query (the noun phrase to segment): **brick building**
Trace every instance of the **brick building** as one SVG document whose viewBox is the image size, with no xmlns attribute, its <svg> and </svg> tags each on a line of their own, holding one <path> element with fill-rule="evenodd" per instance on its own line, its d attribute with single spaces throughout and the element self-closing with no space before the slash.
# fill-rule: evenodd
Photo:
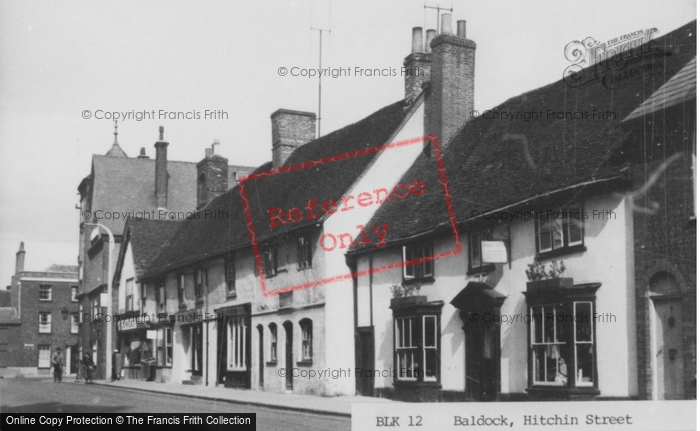
<svg viewBox="0 0 700 431">
<path fill-rule="evenodd" d="M 139 156 L 129 158 L 119 145 L 115 125 L 114 142 L 110 150 L 104 155 L 93 155 L 91 173 L 82 180 L 78 188 L 80 196 L 79 279 L 79 298 L 81 309 L 93 317 L 99 314 L 110 315 L 117 314 L 118 290 L 113 288 L 112 297 L 113 310 L 105 310 L 101 293 L 106 293 L 109 268 L 108 233 L 101 229 L 84 223 L 101 223 L 114 234 L 115 244 L 112 259 L 112 270 L 116 265 L 123 238 L 122 234 L 127 212 L 133 217 L 141 216 L 151 219 L 167 219 L 185 217 L 187 213 L 196 209 L 198 188 L 213 194 L 222 192 L 216 189 L 216 185 L 198 184 L 197 163 L 168 160 L 167 151 L 169 144 L 164 138 L 161 126 L 159 139 L 155 144 L 155 160 L 146 155 L 144 147 Z M 100 322 L 91 319 L 80 324 L 80 349 L 92 354 L 97 365 L 96 378 L 104 378 L 105 351 L 112 352 L 114 346 L 106 348 L 106 330 L 113 330 L 112 341 L 116 340 L 115 326 L 104 321 Z M 225 174 L 235 183 L 237 176 L 249 172 L 251 168 L 226 164 Z"/>
<path fill-rule="evenodd" d="M 78 275 L 76 266 L 53 265 L 42 271 L 28 271 L 24 269 L 25 256 L 24 243 L 21 243 L 16 259 L 15 275 L 13 275 L 10 287 L 11 306 L 0 308 L 0 375 L 11 376 L 17 375 L 32 376 L 52 373 L 50 359 L 57 347 L 61 347 L 64 355 L 65 375 L 75 375 L 79 367 L 78 356 Z"/>
</svg>

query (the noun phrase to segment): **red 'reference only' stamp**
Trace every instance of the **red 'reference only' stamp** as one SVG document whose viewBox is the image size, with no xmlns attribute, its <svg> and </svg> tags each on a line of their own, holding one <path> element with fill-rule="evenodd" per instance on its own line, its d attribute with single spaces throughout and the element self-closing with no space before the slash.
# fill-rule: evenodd
<svg viewBox="0 0 700 431">
<path fill-rule="evenodd" d="M 263 295 L 267 297 L 286 292 L 304 289 L 401 267 L 418 264 L 428 260 L 434 260 L 462 253 L 462 249 L 438 140 L 434 135 L 430 135 L 391 143 L 296 164 L 287 165 L 242 177 L 238 181 L 256 268 Z M 377 153 L 419 144 L 432 145 L 441 186 L 446 202 L 446 207 L 455 243 L 455 249 L 415 259 L 376 267 L 354 273 L 349 270 L 345 273 L 328 276 L 322 275 L 316 280 L 297 282 L 292 282 L 282 288 L 269 289 L 261 250 L 246 189 L 247 183 L 267 178 L 288 175 L 295 172 L 311 169 Z M 335 214 L 342 214 L 370 207 L 375 211 L 382 205 L 389 205 L 394 201 L 409 199 L 416 200 L 428 191 L 424 182 L 419 178 L 387 187 L 377 187 L 348 194 L 335 199 L 310 195 L 289 206 L 289 202 L 279 204 L 275 203 L 264 209 L 266 226 L 272 233 L 277 230 L 294 228 L 298 225 L 313 223 L 318 227 Z M 385 246 L 385 239 L 391 226 L 386 222 L 378 226 L 365 226 L 361 224 L 352 227 L 353 231 L 339 232 L 323 232 L 314 246 L 310 244 L 311 250 L 316 246 L 324 252 L 346 252 L 351 246 L 372 244 L 379 248 Z"/>
</svg>

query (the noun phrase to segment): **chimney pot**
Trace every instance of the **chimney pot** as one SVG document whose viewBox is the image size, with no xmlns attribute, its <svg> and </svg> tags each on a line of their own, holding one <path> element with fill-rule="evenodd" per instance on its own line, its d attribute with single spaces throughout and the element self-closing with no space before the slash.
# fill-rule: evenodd
<svg viewBox="0 0 700 431">
<path fill-rule="evenodd" d="M 142 147 L 140 151 L 140 153 L 138 157 L 137 158 L 143 159 L 147 159 L 150 157 L 146 155 L 146 151 L 144 147 Z"/>
<path fill-rule="evenodd" d="M 436 30 L 434 29 L 428 29 L 426 33 L 425 52 L 427 53 L 431 53 L 432 51 L 430 44 L 432 41 L 436 36 Z"/>
<path fill-rule="evenodd" d="M 413 27 L 412 48 L 412 53 L 423 52 L 423 31 L 422 27 Z"/>
<path fill-rule="evenodd" d="M 210 158 L 212 154 L 213 148 L 205 148 L 205 158 Z"/>
<path fill-rule="evenodd" d="M 466 20 L 458 20 L 457 23 L 457 36 L 459 37 L 466 38 Z"/>
<path fill-rule="evenodd" d="M 450 13 L 446 13 L 442 15 L 441 30 L 441 34 L 452 34 L 452 26 L 451 15 Z"/>
<path fill-rule="evenodd" d="M 164 126 L 160 125 L 162 126 L 159 126 L 159 140 L 162 141 L 163 141 L 164 137 Z"/>
</svg>

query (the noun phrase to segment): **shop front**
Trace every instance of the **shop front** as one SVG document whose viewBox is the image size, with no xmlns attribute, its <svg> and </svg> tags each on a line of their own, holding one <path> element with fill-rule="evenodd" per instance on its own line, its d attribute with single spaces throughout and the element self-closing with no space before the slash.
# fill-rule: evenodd
<svg viewBox="0 0 700 431">
<path fill-rule="evenodd" d="M 153 358 L 153 340 L 148 337 L 151 327 L 151 323 L 147 321 L 139 321 L 126 317 L 119 322 L 119 331 L 117 349 L 116 355 L 121 357 L 121 369 L 116 370 L 118 377 L 123 379 L 146 380 L 148 376 L 144 374 L 142 363 Z"/>
<path fill-rule="evenodd" d="M 251 389 L 251 304 L 244 304 L 215 310 L 218 324 L 217 339 L 217 382 L 227 387 L 246 389 Z"/>
<path fill-rule="evenodd" d="M 177 337 L 178 343 L 182 342 L 181 349 L 183 353 L 182 360 L 178 359 L 176 366 L 178 367 L 179 371 L 177 375 L 182 377 L 182 384 L 202 384 L 203 367 L 204 333 L 203 316 L 201 308 L 196 310 L 190 310 L 180 313 L 176 317 L 176 325 L 174 329 L 178 333 Z"/>
</svg>

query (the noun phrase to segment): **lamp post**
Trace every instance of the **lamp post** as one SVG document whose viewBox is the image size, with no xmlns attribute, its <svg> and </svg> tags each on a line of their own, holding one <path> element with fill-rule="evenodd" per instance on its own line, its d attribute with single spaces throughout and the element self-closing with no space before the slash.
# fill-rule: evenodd
<svg viewBox="0 0 700 431">
<path fill-rule="evenodd" d="M 113 269 L 112 262 L 114 246 L 114 237 L 110 229 L 103 225 L 98 223 L 85 223 L 84 226 L 93 226 L 104 229 L 107 233 L 109 238 L 108 259 L 108 269 L 107 292 L 107 302 L 106 306 L 108 310 L 108 313 L 112 311 L 112 287 Z M 112 331 L 107 321 L 105 321 L 106 326 L 106 367 L 105 378 L 106 382 L 111 382 L 112 364 Z"/>
</svg>

